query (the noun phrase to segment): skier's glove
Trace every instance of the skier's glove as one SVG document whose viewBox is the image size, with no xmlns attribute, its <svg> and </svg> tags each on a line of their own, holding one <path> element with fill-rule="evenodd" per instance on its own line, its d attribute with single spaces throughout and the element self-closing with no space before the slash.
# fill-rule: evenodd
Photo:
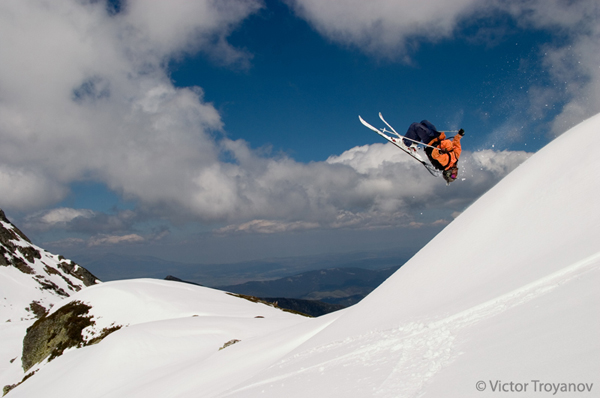
<svg viewBox="0 0 600 398">
<path fill-rule="evenodd" d="M 463 129 L 461 128 L 458 132 L 458 133 L 460 136 L 464 136 L 465 133 Z"/>
</svg>

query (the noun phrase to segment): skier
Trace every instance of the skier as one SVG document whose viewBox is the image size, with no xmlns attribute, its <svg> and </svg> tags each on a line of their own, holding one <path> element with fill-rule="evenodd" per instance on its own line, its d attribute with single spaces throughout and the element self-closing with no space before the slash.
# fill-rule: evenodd
<svg viewBox="0 0 600 398">
<path fill-rule="evenodd" d="M 457 178 L 458 170 L 457 163 L 460 157 L 462 149 L 461 146 L 461 139 L 464 135 L 464 130 L 460 129 L 457 135 L 454 136 L 452 140 L 446 138 L 445 134 L 443 132 L 439 134 L 439 136 L 430 141 L 425 149 L 426 154 L 434 167 L 439 170 L 443 170 L 443 176 L 447 183 L 453 182 Z"/>
<path fill-rule="evenodd" d="M 375 132 L 422 164 L 432 175 L 438 177 L 442 174 L 448 184 L 456 179 L 458 171 L 457 162 L 461 154 L 461 146 L 460 141 L 465 132 L 462 128 L 452 140 L 446 138 L 445 132 L 438 132 L 434 125 L 425 119 L 419 123 L 412 123 L 409 128 L 405 136 L 400 135 L 383 117 L 380 111 L 379 117 L 391 131 L 384 129 L 378 129 L 367 122 L 359 115 L 360 122 L 365 126 Z M 423 159 L 417 152 L 417 148 L 419 144 L 423 144 L 427 155 L 430 162 Z M 396 136 L 390 136 L 385 133 L 392 133 Z"/>
<path fill-rule="evenodd" d="M 409 127 L 405 135 L 405 137 L 415 141 L 411 141 L 406 139 L 402 140 L 406 147 L 407 147 L 413 151 L 416 151 L 417 143 L 413 142 L 416 141 L 426 143 L 430 142 L 430 141 L 439 137 L 441 133 L 438 131 L 432 123 L 426 120 L 424 120 L 419 123 L 412 123 Z"/>
</svg>

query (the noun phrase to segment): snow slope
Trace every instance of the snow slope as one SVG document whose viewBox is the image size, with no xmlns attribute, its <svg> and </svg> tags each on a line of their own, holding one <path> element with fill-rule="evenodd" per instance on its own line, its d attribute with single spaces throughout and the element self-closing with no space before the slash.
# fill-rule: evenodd
<svg viewBox="0 0 600 398">
<path fill-rule="evenodd" d="M 63 299 L 87 286 L 98 282 L 93 275 L 73 262 L 58 255 L 52 254 L 31 243 L 27 237 L 6 218 L 4 213 L 0 209 L 0 375 L 6 370 L 10 362 L 20 354 L 22 341 L 26 330 L 42 312 L 47 311 Z"/>
<path fill-rule="evenodd" d="M 592 143 L 600 128 L 600 114 L 568 131 L 525 162 L 470 207 L 382 285 L 356 306 L 312 320 L 266 310 L 253 302 L 239 312 L 220 300 L 237 299 L 202 287 L 185 287 L 207 302 L 196 309 L 187 306 L 188 300 L 173 282 L 124 281 L 119 285 L 105 284 L 84 290 L 74 295 L 92 303 L 97 315 L 123 322 L 138 316 L 137 322 L 110 335 L 98 345 L 73 350 L 42 367 L 37 374 L 9 393 L 8 397 L 56 396 L 77 398 L 83 389 L 89 397 L 485 397 L 505 394 L 522 397 L 557 396 L 565 397 L 598 396 L 600 392 L 600 232 L 600 207 L 595 203 L 600 194 L 600 179 L 593 173 L 600 165 L 600 158 L 592 151 L 580 151 L 578 143 Z M 131 308 L 156 315 L 146 317 L 123 312 L 106 302 L 118 293 L 106 289 L 116 289 L 121 296 L 131 294 Z M 220 351 L 218 347 L 233 337 L 242 341 Z"/>
<path fill-rule="evenodd" d="M 470 207 L 388 280 L 360 303 L 347 311 L 329 327 L 245 386 L 239 386 L 233 396 L 302 396 L 418 396 L 484 396 L 492 394 L 490 380 L 530 383 L 529 393 L 535 395 L 532 379 L 547 382 L 595 383 L 595 394 L 600 394 L 600 270 L 600 207 L 596 204 L 600 193 L 600 179 L 593 173 L 600 165 L 600 158 L 592 151 L 572 151 L 573 143 L 593 142 L 600 128 L 600 114 L 568 131 L 530 158 Z M 478 381 L 485 382 L 485 393 L 475 389 Z"/>
<path fill-rule="evenodd" d="M 5 218 L 4 213 L 0 211 L 0 285 L 2 289 L 2 294 L 0 306 L 0 322 L 13 322 L 30 320 L 35 318 L 35 314 L 30 308 L 33 301 L 46 310 L 50 309 L 55 303 L 90 284 L 99 282 L 85 269 L 85 276 L 91 280 L 86 281 L 82 273 L 83 269 L 73 262 L 58 255 L 52 254 L 31 243 L 27 237 Z"/>
<path fill-rule="evenodd" d="M 57 304 L 52 311 L 72 301 L 80 301 L 92 307 L 90 314 L 96 325 L 84 330 L 84 334 L 95 335 L 98 330 L 114 324 L 123 327 L 107 337 L 99 344 L 71 350 L 50 362 L 44 362 L 32 369 L 40 372 L 12 391 L 9 396 L 35 396 L 43 391 L 45 396 L 80 397 L 83 390 L 90 396 L 135 396 L 140 384 L 157 383 L 165 386 L 167 397 L 173 387 L 169 382 L 163 383 L 165 375 L 185 373 L 190 366 L 203 369 L 199 374 L 210 374 L 214 379 L 220 367 L 225 377 L 229 377 L 233 364 L 217 367 L 213 364 L 235 347 L 257 336 L 274 333 L 305 322 L 306 317 L 286 312 L 268 305 L 254 302 L 217 290 L 179 282 L 147 279 L 108 282 L 87 288 Z M 18 383 L 24 376 L 19 357 L 0 380 L 5 385 Z M 282 356 L 278 350 L 288 351 L 285 344 L 269 352 L 253 354 L 255 366 L 275 355 Z M 177 384 L 184 385 L 196 379 L 195 375 L 189 379 L 177 380 Z M 55 372 L 67 376 L 69 389 L 64 390 L 65 376 L 57 376 Z M 161 385 L 150 394 L 158 396 Z M 226 343 L 237 341 L 232 345 L 223 349 Z M 147 396 L 147 391 L 139 396 Z"/>
</svg>

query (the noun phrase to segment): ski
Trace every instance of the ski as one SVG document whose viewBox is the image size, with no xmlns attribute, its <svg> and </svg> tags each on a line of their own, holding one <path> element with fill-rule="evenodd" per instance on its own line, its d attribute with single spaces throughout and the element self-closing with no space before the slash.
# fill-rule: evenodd
<svg viewBox="0 0 600 398">
<path fill-rule="evenodd" d="M 379 111 L 379 116 L 382 121 L 391 129 L 394 134 L 400 138 L 405 138 L 403 137 L 395 131 L 395 130 L 383 117 L 382 113 L 380 112 Z"/>
<path fill-rule="evenodd" d="M 404 139 L 422 144 L 423 143 L 404 137 L 399 134 L 385 121 L 380 112 L 380 117 L 384 122 L 392 131 L 398 138 L 393 137 L 386 134 L 387 130 L 383 129 L 379 129 L 373 126 L 367 122 L 359 115 L 359 119 L 362 124 L 366 127 L 370 129 L 378 134 L 410 156 L 423 165 L 432 175 L 437 177 L 441 176 L 441 171 L 434 168 L 431 164 L 426 161 L 417 153 L 412 151 L 406 147 L 402 141 Z"/>
</svg>

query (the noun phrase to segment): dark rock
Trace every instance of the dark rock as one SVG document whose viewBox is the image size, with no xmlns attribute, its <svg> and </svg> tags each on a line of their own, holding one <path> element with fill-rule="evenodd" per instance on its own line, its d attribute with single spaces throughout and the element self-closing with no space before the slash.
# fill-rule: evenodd
<svg viewBox="0 0 600 398">
<path fill-rule="evenodd" d="M 41 253 L 36 249 L 32 246 L 26 247 L 18 246 L 18 251 L 30 262 L 34 262 L 36 258 L 37 259 L 41 259 Z"/>
<path fill-rule="evenodd" d="M 82 332 L 85 328 L 96 324 L 89 312 L 92 307 L 79 301 L 73 301 L 63 306 L 48 316 L 44 315 L 28 328 L 23 342 L 22 367 L 26 373 L 33 365 L 42 362 L 46 357 L 50 361 L 59 356 L 67 349 L 73 347 L 79 348 L 85 346 L 96 344 L 112 333 L 120 329 L 122 325 L 115 325 L 102 329 L 98 335 L 89 341 L 84 340 Z"/>
<path fill-rule="evenodd" d="M 94 324 L 94 322 L 88 314 L 91 307 L 79 301 L 74 301 L 57 310 L 49 316 L 45 316 L 39 319 L 29 328 L 23 341 L 22 366 L 25 372 L 33 366 L 47 358 L 51 360 L 61 355 L 65 349 L 72 347 L 80 347 L 84 345 L 84 340 L 82 334 L 83 329 Z"/>
<path fill-rule="evenodd" d="M 277 307 L 308 315 L 312 317 L 316 317 L 340 310 L 347 307 L 343 305 L 327 303 L 322 301 L 284 298 L 259 298 L 263 301 L 275 304 Z"/>
<path fill-rule="evenodd" d="M 9 230 L 4 228 L 0 228 L 0 243 L 5 243 L 5 240 L 11 240 L 20 238 L 30 243 L 31 243 L 28 237 L 24 234 L 6 218 L 5 214 L 0 208 L 0 220 L 11 224 L 12 228 L 13 229 Z"/>
<path fill-rule="evenodd" d="M 48 310 L 37 301 L 33 300 L 30 304 L 30 306 L 26 309 L 29 311 L 34 313 L 37 319 L 39 319 L 47 315 L 48 311 Z"/>
<path fill-rule="evenodd" d="M 168 275 L 163 279 L 171 281 L 175 281 L 185 283 L 191 284 L 199 286 L 203 286 L 202 285 L 197 283 L 184 280 L 181 279 L 171 275 Z"/>
<path fill-rule="evenodd" d="M 83 282 L 85 286 L 90 286 L 98 283 L 98 279 L 90 271 L 74 262 L 69 260 L 60 262 L 57 266 L 63 271 L 75 277 Z"/>
</svg>

